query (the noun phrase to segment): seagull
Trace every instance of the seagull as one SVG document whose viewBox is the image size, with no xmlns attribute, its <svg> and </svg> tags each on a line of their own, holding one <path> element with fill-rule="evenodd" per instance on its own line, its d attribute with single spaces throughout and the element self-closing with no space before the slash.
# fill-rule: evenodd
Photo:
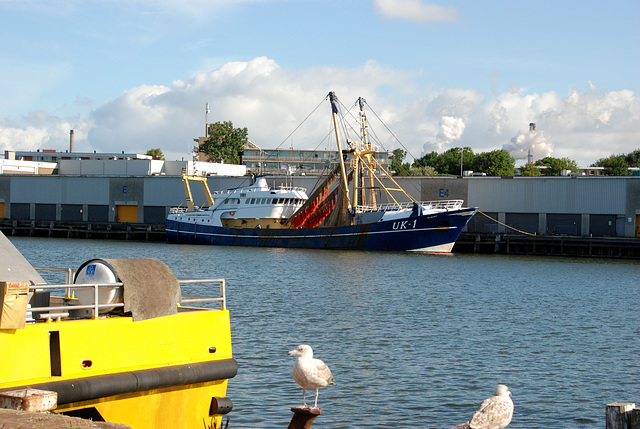
<svg viewBox="0 0 640 429">
<path fill-rule="evenodd" d="M 510 424 L 513 414 L 514 406 L 510 397 L 511 393 L 507 386 L 500 384 L 495 389 L 493 396 L 485 400 L 476 411 L 470 421 L 453 427 L 455 428 L 470 429 L 502 429 Z"/>
<path fill-rule="evenodd" d="M 296 360 L 293 367 L 293 378 L 303 389 L 303 408 L 308 409 L 305 397 L 307 389 L 311 390 L 315 390 L 315 405 L 310 409 L 318 409 L 317 405 L 318 395 L 318 388 L 330 385 L 334 385 L 334 379 L 328 366 L 321 360 L 313 358 L 313 349 L 308 345 L 299 345 L 297 348 L 286 353 L 290 356 L 297 356 Z"/>
</svg>

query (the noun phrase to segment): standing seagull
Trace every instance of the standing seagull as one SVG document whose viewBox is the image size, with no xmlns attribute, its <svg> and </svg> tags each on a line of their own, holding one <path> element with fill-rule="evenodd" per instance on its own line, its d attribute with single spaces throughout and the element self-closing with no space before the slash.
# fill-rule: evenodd
<svg viewBox="0 0 640 429">
<path fill-rule="evenodd" d="M 308 408 L 305 397 L 307 389 L 311 390 L 315 390 L 315 403 L 313 409 L 317 409 L 318 391 L 319 387 L 324 387 L 328 385 L 334 385 L 334 379 L 328 366 L 321 360 L 313 358 L 313 349 L 308 345 L 299 345 L 297 349 L 289 351 L 287 354 L 291 356 L 297 356 L 296 360 L 293 367 L 293 378 L 303 389 L 303 398 L 304 408 Z"/>
<path fill-rule="evenodd" d="M 498 385 L 495 389 L 494 396 L 487 399 L 482 403 L 475 413 L 470 421 L 453 427 L 455 428 L 470 429 L 503 429 L 510 423 L 513 415 L 514 406 L 510 397 L 511 393 L 506 385 Z"/>
</svg>

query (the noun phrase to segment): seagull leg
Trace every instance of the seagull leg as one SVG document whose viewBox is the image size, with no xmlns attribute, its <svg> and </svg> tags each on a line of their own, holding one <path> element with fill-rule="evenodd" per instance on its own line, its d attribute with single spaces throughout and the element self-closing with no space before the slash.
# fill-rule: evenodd
<svg viewBox="0 0 640 429">
<path fill-rule="evenodd" d="M 316 389 L 315 392 L 315 402 L 314 407 L 311 408 L 313 409 L 318 409 L 317 405 L 318 395 L 318 389 Z"/>
<path fill-rule="evenodd" d="M 306 403 L 306 391 L 303 387 L 303 408 L 309 408 Z"/>
</svg>

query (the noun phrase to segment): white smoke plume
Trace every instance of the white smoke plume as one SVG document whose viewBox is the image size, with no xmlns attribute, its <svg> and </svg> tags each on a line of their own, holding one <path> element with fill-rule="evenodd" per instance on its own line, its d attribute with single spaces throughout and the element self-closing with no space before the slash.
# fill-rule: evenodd
<svg viewBox="0 0 640 429">
<path fill-rule="evenodd" d="M 527 160 L 530 151 L 534 161 L 551 155 L 553 151 L 553 144 L 549 142 L 548 143 L 542 131 L 529 130 L 531 131 L 525 133 L 521 132 L 514 137 L 511 138 L 510 143 L 504 144 L 502 149 L 507 151 L 517 160 Z"/>
<path fill-rule="evenodd" d="M 466 126 L 464 121 L 462 118 L 449 116 L 442 116 L 439 123 L 439 131 L 436 136 L 436 143 L 429 142 L 425 143 L 424 148 L 425 152 L 429 152 L 433 151 L 440 152 L 444 149 L 444 147 L 454 141 L 460 140 L 464 131 Z"/>
</svg>

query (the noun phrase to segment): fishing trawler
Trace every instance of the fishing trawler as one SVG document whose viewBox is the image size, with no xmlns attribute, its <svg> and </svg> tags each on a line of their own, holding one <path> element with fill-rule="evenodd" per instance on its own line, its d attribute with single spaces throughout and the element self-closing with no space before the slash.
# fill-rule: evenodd
<svg viewBox="0 0 640 429">
<path fill-rule="evenodd" d="M 461 232 L 478 208 L 464 208 L 462 200 L 418 201 L 401 188 L 375 157 L 377 150 L 369 141 L 363 98 L 358 99 L 360 110 L 361 141 L 348 141 L 344 149 L 340 138 L 337 97 L 331 91 L 328 96 L 331 106 L 334 131 L 338 150 L 343 156 L 321 184 L 308 196 L 305 189 L 289 187 L 269 188 L 263 178 L 249 186 L 228 190 L 212 195 L 206 183 L 206 177 L 193 172 L 184 171 L 182 177 L 185 188 L 187 207 L 173 207 L 164 223 L 168 242 L 180 243 L 297 248 L 408 251 L 438 253 L 450 253 Z M 202 183 L 208 207 L 195 207 L 189 185 L 193 180 Z M 389 202 L 381 203 L 380 194 L 384 194 Z"/>
<path fill-rule="evenodd" d="M 136 429 L 204 427 L 221 427 L 221 417 L 232 409 L 232 402 L 226 395 L 228 379 L 237 375 L 237 363 L 232 356 L 229 313 L 226 307 L 225 281 L 221 279 L 178 280 L 165 264 L 155 259 L 90 259 L 77 270 L 62 270 L 67 280 L 59 284 L 49 284 L 4 235 L 0 231 L 0 351 L 0 394 L 4 399 L 31 392 L 44 392 L 42 398 L 53 398 L 53 404 L 38 410 L 127 425 Z M 195 283 L 203 283 L 221 292 L 214 297 L 206 298 L 183 297 L 180 289 Z"/>
</svg>

